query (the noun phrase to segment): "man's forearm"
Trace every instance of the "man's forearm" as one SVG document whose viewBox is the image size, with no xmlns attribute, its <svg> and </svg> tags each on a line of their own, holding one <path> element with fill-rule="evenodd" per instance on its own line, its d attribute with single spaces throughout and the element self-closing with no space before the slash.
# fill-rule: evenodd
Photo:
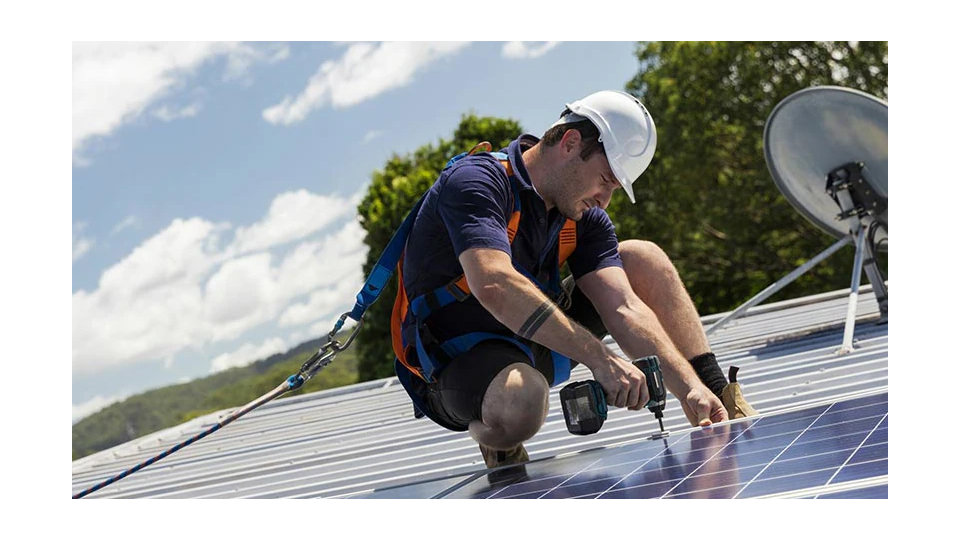
<svg viewBox="0 0 960 540">
<path fill-rule="evenodd" d="M 640 301 L 637 305 L 626 305 L 619 310 L 615 317 L 603 320 L 606 327 L 628 358 L 633 359 L 655 354 L 660 358 L 665 384 L 675 396 L 684 396 L 692 387 L 702 384 L 689 362 L 679 351 L 670 339 L 654 313 Z"/>
<path fill-rule="evenodd" d="M 483 306 L 499 321 L 517 334 L 531 340 L 587 366 L 591 369 L 614 354 L 590 332 L 569 318 L 535 285 L 521 274 L 516 272 L 505 274 L 486 290 L 474 293 Z"/>
</svg>

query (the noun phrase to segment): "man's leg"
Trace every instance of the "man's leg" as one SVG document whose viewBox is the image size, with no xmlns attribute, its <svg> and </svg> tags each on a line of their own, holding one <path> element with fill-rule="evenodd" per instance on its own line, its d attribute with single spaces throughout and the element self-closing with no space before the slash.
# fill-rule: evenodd
<svg viewBox="0 0 960 540">
<path fill-rule="evenodd" d="M 729 385 L 715 357 L 712 352 L 697 311 L 673 264 L 661 248 L 652 242 L 636 240 L 628 240 L 620 243 L 619 250 L 626 274 L 636 295 L 652 310 L 673 343 L 684 357 L 688 359 L 699 377 L 710 390 L 722 400 L 731 418 L 756 414 L 739 393 L 739 385 Z"/>
<path fill-rule="evenodd" d="M 547 415 L 549 387 L 545 378 L 538 370 L 526 363 L 514 363 L 502 369 L 488 386 L 482 401 L 482 417 L 469 423 L 469 432 L 478 443 L 496 450 L 510 450 L 534 436 L 542 426 Z"/>
<path fill-rule="evenodd" d="M 619 250 L 625 271 L 633 289 L 637 295 L 656 315 L 662 326 L 674 344 L 684 357 L 691 359 L 710 351 L 710 347 L 695 307 L 676 269 L 668 257 L 659 246 L 649 241 L 627 240 L 620 243 Z"/>
<path fill-rule="evenodd" d="M 527 355 L 513 344 L 500 340 L 488 340 L 478 344 L 445 367 L 439 378 L 439 402 L 435 405 L 452 422 L 466 427 L 477 442 L 494 450 L 511 450 L 536 434 L 545 421 L 548 409 L 549 387 L 544 375 L 528 363 Z"/>
</svg>

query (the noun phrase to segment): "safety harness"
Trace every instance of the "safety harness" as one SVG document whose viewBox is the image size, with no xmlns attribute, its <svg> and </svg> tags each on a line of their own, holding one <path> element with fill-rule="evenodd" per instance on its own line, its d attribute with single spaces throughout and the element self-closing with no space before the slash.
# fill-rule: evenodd
<svg viewBox="0 0 960 540">
<path fill-rule="evenodd" d="M 463 302 L 472 296 L 464 274 L 444 285 L 410 300 L 406 293 L 403 282 L 403 252 L 397 261 L 398 291 L 394 304 L 391 323 L 392 343 L 396 359 L 398 379 L 410 391 L 410 376 L 414 375 L 427 383 L 433 383 L 446 362 L 486 340 L 502 340 L 512 343 L 525 353 L 530 363 L 534 364 L 533 353 L 528 345 L 510 336 L 486 332 L 471 332 L 440 342 L 434 338 L 425 324 L 429 316 L 438 310 L 455 302 Z M 558 262 L 552 272 L 548 283 L 544 285 L 527 270 L 515 262 L 515 268 L 533 282 L 550 298 L 556 300 L 562 296 L 559 274 L 559 269 L 576 247 L 576 222 L 568 218 L 555 236 L 559 243 Z M 462 158 L 480 152 L 487 152 L 498 160 L 505 169 L 512 188 L 513 210 L 507 226 L 508 240 L 512 244 L 519 228 L 520 220 L 520 186 L 507 155 L 499 152 L 491 152 L 491 143 L 483 142 L 473 148 L 450 159 L 445 167 L 444 172 Z M 569 379 L 570 359 L 551 350 L 554 376 L 551 386 Z M 422 205 L 425 195 L 417 204 L 406 220 L 412 220 Z M 541 263 L 555 244 L 551 240 L 540 257 Z M 414 402 L 422 411 L 423 407 L 414 397 Z"/>
</svg>

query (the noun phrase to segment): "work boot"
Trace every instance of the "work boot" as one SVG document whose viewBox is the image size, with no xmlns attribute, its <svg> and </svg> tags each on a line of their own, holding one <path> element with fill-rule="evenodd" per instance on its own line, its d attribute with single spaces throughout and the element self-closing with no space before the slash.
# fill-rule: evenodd
<svg viewBox="0 0 960 540">
<path fill-rule="evenodd" d="M 494 468 L 507 465 L 511 465 L 528 462 L 529 457 L 523 445 L 521 444 L 514 448 L 506 451 L 493 449 L 480 443 L 479 447 L 485 463 L 488 468 Z"/>
<path fill-rule="evenodd" d="M 729 372 L 729 383 L 723 389 L 721 395 L 721 400 L 728 414 L 730 420 L 758 415 L 757 411 L 745 400 L 740 385 L 736 380 L 736 375 L 739 368 L 735 366 L 731 366 Z"/>
<path fill-rule="evenodd" d="M 490 469 L 494 469 L 487 473 L 487 479 L 491 486 L 501 486 L 527 480 L 528 478 L 524 464 L 529 461 L 529 457 L 522 444 L 510 450 L 505 451 L 493 449 L 480 444 L 480 450 L 486 465 Z"/>
</svg>

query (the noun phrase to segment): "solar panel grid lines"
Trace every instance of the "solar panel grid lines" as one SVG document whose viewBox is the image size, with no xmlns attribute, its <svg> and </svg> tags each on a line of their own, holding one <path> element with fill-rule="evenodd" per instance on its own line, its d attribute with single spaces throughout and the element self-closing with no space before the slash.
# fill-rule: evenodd
<svg viewBox="0 0 960 540">
<path fill-rule="evenodd" d="M 537 498 L 541 498 L 545 495 L 561 487 L 568 481 L 575 477 L 582 472 L 587 470 L 601 461 L 602 460 L 595 460 L 580 471 L 569 477 L 555 486 L 548 489 L 546 493 Z M 499 491 L 488 497 L 492 498 L 496 496 L 499 492 Z M 502 489 L 506 489 L 506 485 L 505 487 Z"/>
<path fill-rule="evenodd" d="M 761 417 L 758 421 L 749 425 L 748 428 L 742 431 L 722 448 L 712 456 L 702 463 L 692 472 L 679 483 L 662 496 L 661 498 L 669 496 L 674 489 L 688 479 L 693 476 L 702 468 L 721 454 L 741 436 L 748 432 L 749 430 L 754 429 L 767 417 Z M 774 461 L 780 456 L 778 455 L 773 458 Z M 742 472 L 743 470 L 738 465 L 738 469 Z M 721 473 L 724 469 L 720 469 Z M 775 422 L 773 425 L 777 425 Z"/>
<path fill-rule="evenodd" d="M 584 466 L 563 474 L 550 474 L 476 493 L 473 497 L 514 498 L 547 498 L 557 495 L 567 498 L 651 497 L 680 498 L 709 496 L 730 498 L 762 495 L 782 488 L 812 482 L 826 485 L 826 481 L 854 461 L 851 457 L 866 448 L 885 449 L 885 443 L 869 444 L 870 437 L 879 430 L 884 414 L 873 414 L 872 408 L 886 405 L 885 394 L 872 394 L 840 405 L 832 404 L 794 411 L 787 415 L 767 416 L 744 423 L 734 422 L 720 426 L 730 430 L 723 440 L 709 430 L 691 431 L 642 461 L 621 471 L 615 480 L 595 474 L 603 469 L 614 470 L 623 463 L 610 463 L 610 454 L 599 462 L 593 458 Z M 843 448 L 808 453 L 785 459 L 791 449 L 798 448 L 800 439 L 809 447 L 819 442 L 834 446 L 841 444 Z M 744 448 L 762 449 L 744 452 L 735 448 L 743 438 L 748 438 Z M 662 455 L 672 447 L 675 454 L 668 463 Z M 839 438 L 831 429 L 838 429 L 846 434 Z M 699 447 L 693 444 L 699 436 Z M 629 451 L 621 448 L 619 454 Z M 622 487 L 626 482 L 635 484 Z"/>
<path fill-rule="evenodd" d="M 814 486 L 791 491 L 757 496 L 753 499 L 823 499 L 846 498 L 887 498 L 887 488 L 889 479 L 887 475 L 874 477 L 822 486 Z"/>
<path fill-rule="evenodd" d="M 829 431 L 830 424 L 814 427 L 821 419 L 817 418 L 805 432 L 815 433 L 820 429 L 825 434 L 824 438 L 805 442 L 806 450 L 798 453 L 806 457 L 819 441 L 824 441 L 829 444 L 837 444 L 842 441 L 848 444 L 857 444 L 856 450 L 846 450 L 850 456 L 854 455 L 877 427 L 861 430 L 856 427 L 863 424 L 863 419 L 840 421 L 836 425 L 842 425 L 846 431 L 843 436 L 838 437 Z M 793 476 L 805 475 L 811 478 L 815 478 L 819 484 L 824 485 L 839 472 L 843 471 L 848 459 L 842 464 L 833 463 L 822 468 L 807 467 L 807 471 Z M 766 471 L 782 465 L 777 464 L 779 458 L 793 451 L 798 451 L 799 445 L 795 439 L 781 453 L 778 457 L 771 461 Z M 746 485 L 737 493 L 737 497 L 749 491 L 750 485 L 755 482 L 769 482 L 779 477 L 771 475 L 768 479 L 757 480 L 764 474 L 762 470 Z M 849 408 L 845 405 L 852 402 L 845 402 L 838 406 L 846 409 L 839 413 L 855 411 L 857 409 L 869 409 L 870 405 Z M 802 432 L 796 439 L 803 437 Z M 883 404 L 886 407 L 885 394 Z M 828 411 L 824 411 L 823 417 Z M 872 417 L 866 417 L 869 421 Z M 837 404 L 830 406 L 834 408 Z"/>
<path fill-rule="evenodd" d="M 109 497 L 138 497 L 158 488 L 170 496 L 183 496 L 181 490 L 190 487 L 189 497 L 349 497 L 362 491 L 383 498 L 394 490 L 426 498 L 478 474 L 485 476 L 476 446 L 461 433 L 447 432 L 425 419 L 415 420 L 404 392 L 387 378 L 363 390 L 341 390 L 340 398 L 319 397 L 324 391 L 272 401 L 269 415 L 257 416 L 258 410 L 207 439 L 219 442 L 206 448 L 203 440 L 116 484 L 118 492 Z M 833 351 L 840 343 L 839 329 L 813 335 L 808 331 L 843 315 L 847 297 L 833 294 L 832 307 L 803 300 L 761 315 L 747 314 L 744 337 L 712 345 L 723 370 L 738 364 L 746 398 L 765 416 L 886 390 L 888 375 L 884 365 L 887 327 L 871 323 L 857 324 L 857 349 L 852 355 L 834 358 Z M 644 445 L 646 436 L 657 429 L 653 416 L 645 412 L 612 410 L 602 432 L 590 437 L 572 437 L 565 431 L 556 387 L 550 394 L 552 416 L 526 447 L 535 461 L 561 454 L 588 454 L 594 446 Z M 157 434 L 139 439 L 140 450 L 131 451 L 130 443 L 74 462 L 74 479 L 80 489 L 90 486 L 81 479 L 88 474 L 105 478 L 124 469 L 117 460 L 138 463 L 175 443 L 171 438 L 157 445 Z M 836 438 L 851 449 L 863 445 L 831 483 L 845 485 L 854 478 L 873 478 L 886 473 L 884 422 L 867 441 L 848 436 Z M 729 496 L 732 460 L 721 455 L 666 497 Z M 568 488 L 568 497 L 595 496 L 619 478 L 594 489 L 590 471 L 577 475 L 549 494 L 544 493 L 590 464 L 580 461 L 579 467 L 535 494 L 517 492 L 523 486 L 507 489 L 496 497 L 553 497 Z M 661 481 L 651 492 L 666 492 L 698 466 L 691 462 L 680 465 L 661 464 Z M 808 434 L 794 446 L 810 450 L 814 470 L 835 459 L 838 468 L 848 456 L 817 448 L 828 441 L 806 443 Z M 738 489 L 758 471 L 757 460 L 771 457 L 769 452 L 749 452 L 742 446 Z M 689 428 L 675 397 L 669 396 L 664 424 L 676 437 Z M 401 449 L 411 455 L 386 471 L 378 475 L 379 453 Z M 206 421 L 166 431 L 165 437 L 188 437 L 213 423 Z M 691 479 L 729 485 L 716 491 L 687 494 Z M 782 467 L 785 471 L 802 462 L 787 452 L 779 459 L 787 463 L 769 469 L 754 485 Z M 268 465 L 272 483 L 259 488 L 257 481 Z M 579 365 L 570 380 L 590 378 L 590 371 Z M 303 462 L 319 467 L 300 477 L 296 473 Z M 836 468 L 814 474 L 825 475 L 824 482 L 837 472 Z M 804 481 L 791 481 L 789 489 L 801 488 Z M 868 496 L 884 486 L 863 488 Z M 608 496 L 632 496 L 626 492 L 608 492 Z M 788 315 L 794 322 L 783 326 L 781 320 Z M 871 304 L 859 306 L 875 312 L 875 300 Z M 803 336 L 785 342 L 782 338 L 794 334 Z M 681 459 L 690 461 L 688 455 L 674 449 Z M 427 455 L 420 459 L 422 444 L 427 446 Z M 607 340 L 613 350 L 620 350 L 612 340 Z M 324 466 L 331 474 L 319 475 Z M 163 471 L 164 461 L 172 467 Z"/>
<path fill-rule="evenodd" d="M 622 459 L 607 459 L 607 463 L 600 467 L 590 464 L 596 461 L 594 452 L 611 450 L 623 452 L 623 447 L 613 447 L 575 453 L 564 457 L 572 468 L 576 461 L 570 462 L 568 458 L 579 459 L 582 465 L 566 474 L 552 474 L 540 477 L 533 481 L 518 482 L 511 486 L 502 485 L 494 490 L 501 493 L 486 492 L 483 497 L 524 498 L 550 497 L 545 492 L 560 482 L 564 482 L 562 488 L 569 486 L 571 492 L 588 487 L 591 482 L 598 482 L 594 479 L 590 480 L 589 475 L 578 480 L 579 475 L 584 472 L 583 460 L 589 458 L 586 464 L 595 473 L 617 468 L 624 464 L 632 464 L 617 477 L 633 470 L 640 461 L 636 460 L 619 463 Z M 769 450 L 739 452 L 740 465 L 739 472 L 733 459 L 721 458 L 713 458 L 717 463 L 710 472 L 698 471 L 690 478 L 702 476 L 701 480 L 707 480 L 711 475 L 716 483 L 725 477 L 729 479 L 733 473 L 755 472 L 776 453 L 780 452 L 780 448 L 775 447 L 772 454 Z M 767 418 L 766 423 L 767 428 L 776 428 L 785 433 L 786 439 L 778 443 L 777 438 L 783 439 L 784 434 L 770 436 L 754 437 L 754 445 L 763 440 L 770 440 L 769 444 L 782 446 L 792 441 L 801 430 L 809 425 L 810 419 L 818 415 L 826 405 L 822 405 L 820 409 L 811 411 L 803 407 L 795 407 L 787 412 L 794 413 L 795 418 L 785 420 L 781 418 Z M 728 497 L 732 495 L 727 483 L 706 490 L 689 487 L 680 492 L 676 492 L 669 497 L 682 498 L 713 495 Z M 589 490 L 584 494 L 566 494 L 570 498 L 596 497 L 598 493 L 610 485 L 614 481 L 607 481 L 601 488 Z M 393 493 L 415 493 L 415 497 L 426 497 L 431 495 L 424 491 L 412 491 L 406 487 L 393 488 Z M 350 496 L 390 498 L 391 490 L 387 489 L 374 495 L 352 494 Z M 465 485 L 484 475 L 480 473 L 479 475 L 466 475 L 460 485 Z M 865 394 L 861 393 L 860 398 L 875 399 L 875 396 L 882 395 L 875 392 Z M 663 450 L 656 447 L 651 455 L 649 447 L 644 450 L 648 454 L 640 454 L 645 458 Z M 683 461 L 690 452 L 675 452 L 677 459 Z M 453 484 L 454 489 L 446 489 L 451 493 L 459 487 L 455 482 L 449 481 L 444 484 L 445 488 Z M 557 457 L 540 462 L 559 462 Z M 731 424 L 754 420 L 746 419 L 732 422 Z M 426 484 L 421 483 L 419 489 L 426 490 Z M 862 437 L 852 442 L 853 446 L 861 441 Z M 669 466 L 660 468 L 665 471 L 671 470 Z M 650 441 L 638 441 L 649 445 Z M 673 484 L 665 485 L 667 490 Z M 623 495 L 616 492 L 610 495 Z M 757 434 L 761 434 L 759 428 Z M 636 453 L 636 449 L 630 451 Z M 503 489 L 505 486 L 509 491 Z"/>
</svg>

